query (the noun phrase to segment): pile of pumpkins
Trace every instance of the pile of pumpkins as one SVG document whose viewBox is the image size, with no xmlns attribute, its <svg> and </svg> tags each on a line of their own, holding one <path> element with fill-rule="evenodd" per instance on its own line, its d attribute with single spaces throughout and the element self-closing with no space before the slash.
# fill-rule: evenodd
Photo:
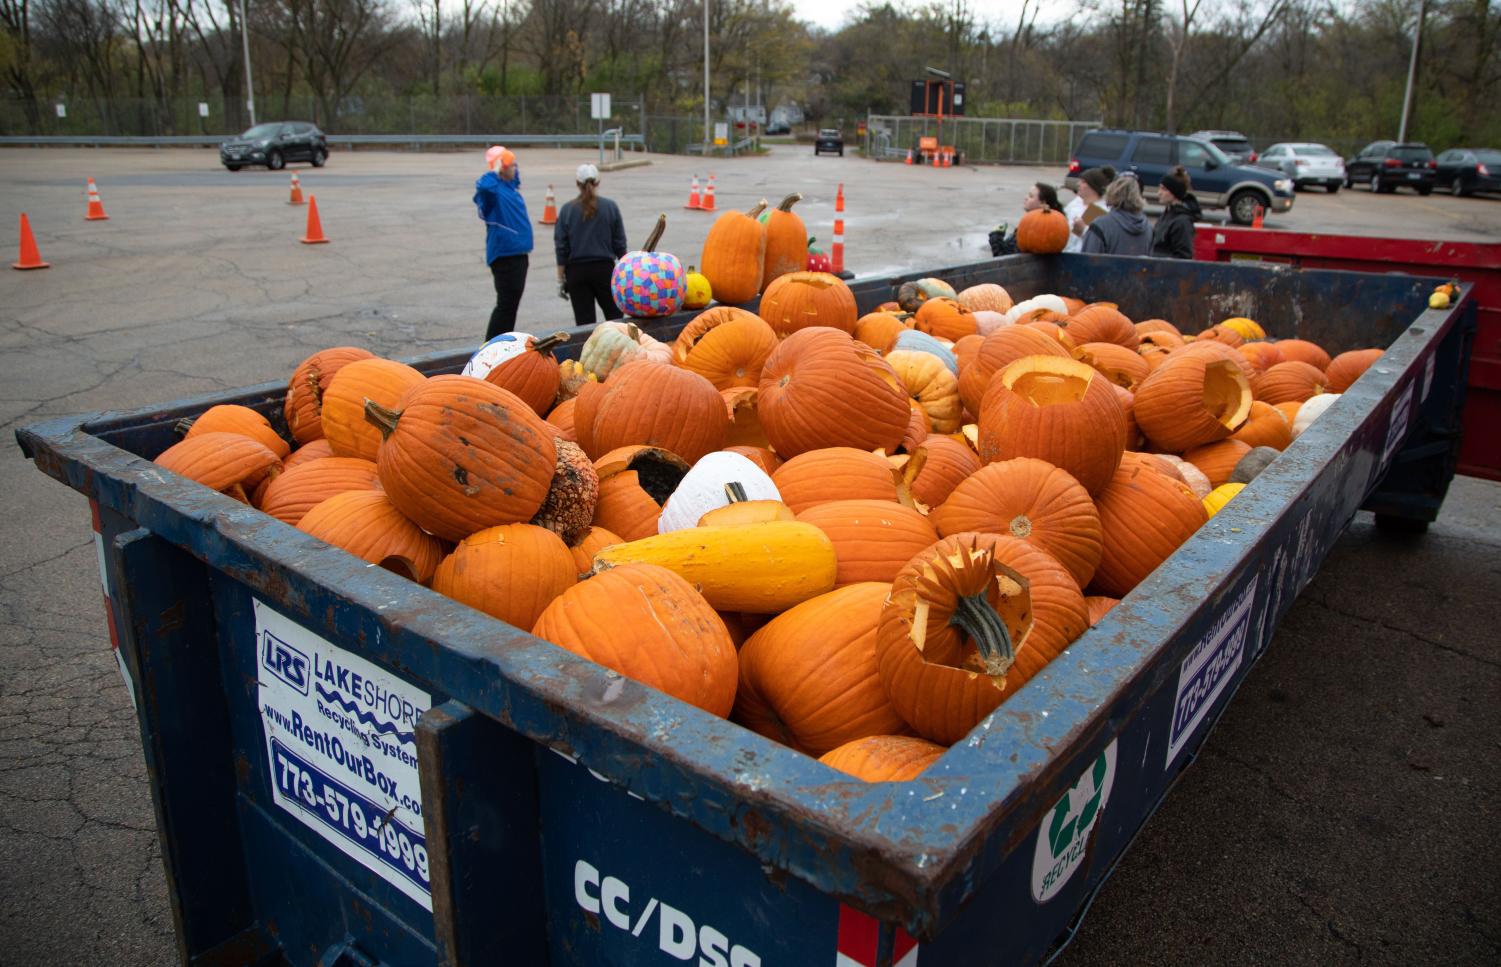
<svg viewBox="0 0 1501 967">
<path fill-rule="evenodd" d="M 1335 355 L 1304 339 L 1271 340 L 1253 320 L 1238 317 L 1190 334 L 1161 319 L 1131 321 L 1114 305 L 1045 294 L 1017 303 L 997 284 L 956 291 L 936 278 L 904 284 L 880 310 L 860 316 L 850 289 L 832 275 L 792 271 L 768 284 L 757 312 L 719 305 L 696 316 L 672 342 L 660 342 L 628 320 L 601 324 L 572 361 L 552 356 L 562 337 L 515 335 L 486 344 L 462 374 L 430 376 L 354 347 L 327 348 L 302 361 L 290 378 L 284 409 L 288 440 L 256 411 L 231 404 L 207 409 L 156 462 L 450 598 L 869 781 L 913 778 L 1130 593 L 1381 355 L 1375 348 Z"/>
<path fill-rule="evenodd" d="M 829 273 L 829 256 L 813 248 L 804 223 L 792 208 L 803 196 L 793 192 L 772 209 L 763 198 L 747 212 L 726 211 L 717 218 L 705 241 L 700 261 L 702 272 L 691 266 L 685 270 L 678 256 L 655 250 L 666 229 L 666 214 L 661 214 L 642 249 L 630 252 L 617 261 L 612 273 L 611 289 L 615 302 L 627 317 L 640 319 L 667 316 L 684 309 L 702 309 L 715 300 L 724 305 L 748 303 L 782 277 L 800 273 Z"/>
</svg>

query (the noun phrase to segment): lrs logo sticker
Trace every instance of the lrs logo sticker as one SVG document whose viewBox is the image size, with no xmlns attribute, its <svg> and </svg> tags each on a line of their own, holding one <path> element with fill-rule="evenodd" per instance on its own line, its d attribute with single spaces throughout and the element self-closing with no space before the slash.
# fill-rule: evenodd
<svg viewBox="0 0 1501 967">
<path fill-rule="evenodd" d="M 1037 837 L 1032 875 L 1032 896 L 1037 903 L 1044 903 L 1057 895 L 1086 858 L 1090 834 L 1107 804 L 1115 775 L 1117 745 L 1114 739 L 1071 788 L 1044 817 Z"/>
</svg>

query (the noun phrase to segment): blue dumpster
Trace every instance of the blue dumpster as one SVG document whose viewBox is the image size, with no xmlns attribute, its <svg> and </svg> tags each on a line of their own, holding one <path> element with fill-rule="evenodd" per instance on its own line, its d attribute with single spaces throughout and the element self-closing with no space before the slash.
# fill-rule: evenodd
<svg viewBox="0 0 1501 967">
<path fill-rule="evenodd" d="M 1191 332 L 1234 314 L 1254 317 L 1276 336 L 1311 338 L 1332 351 L 1375 345 L 1387 354 L 1268 469 L 1120 605 L 914 782 L 868 784 L 601 668 L 347 554 L 149 462 L 175 440 L 173 425 L 217 403 L 245 403 L 280 421 L 281 383 L 136 410 L 49 420 L 17 433 L 27 456 L 93 502 L 112 637 L 136 703 L 184 964 L 473 964 L 931 965 L 1038 962 L 1063 935 L 1196 751 L 1354 511 L 1366 505 L 1387 525 L 1420 527 L 1435 514 L 1453 474 L 1475 309 L 1468 285 L 1450 309 L 1428 310 L 1431 277 L 1076 255 L 1006 258 L 929 273 L 961 286 L 997 281 L 1018 298 L 1046 291 L 1117 302 L 1131 318 L 1167 317 Z M 860 310 L 874 309 L 904 277 L 855 283 Z M 449 353 L 415 361 L 425 372 L 457 371 L 466 357 Z M 687 320 L 681 316 L 652 323 L 654 335 L 670 339 Z"/>
</svg>

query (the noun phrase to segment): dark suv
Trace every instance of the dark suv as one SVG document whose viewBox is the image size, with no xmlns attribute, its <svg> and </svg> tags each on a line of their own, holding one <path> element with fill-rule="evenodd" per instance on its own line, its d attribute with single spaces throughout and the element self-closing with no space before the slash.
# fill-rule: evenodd
<svg viewBox="0 0 1501 967">
<path fill-rule="evenodd" d="M 1238 224 L 1252 224 L 1257 206 L 1271 212 L 1286 213 L 1294 204 L 1294 184 L 1279 171 L 1233 163 L 1218 147 L 1202 139 L 1152 132 L 1104 129 L 1086 133 L 1074 152 L 1064 183 L 1070 190 L 1077 187 L 1079 175 L 1088 168 L 1110 166 L 1120 173 L 1135 172 L 1145 189 L 1153 189 L 1174 166 L 1183 165 L 1190 177 L 1193 191 L 1202 208 L 1227 208 L 1231 220 Z"/>
<path fill-rule="evenodd" d="M 1345 187 L 1352 187 L 1358 183 L 1367 183 L 1373 192 L 1390 193 L 1400 186 L 1412 187 L 1421 195 L 1431 195 L 1437 179 L 1437 166 L 1432 152 L 1426 144 L 1377 141 L 1369 145 L 1345 163 Z"/>
<path fill-rule="evenodd" d="M 316 167 L 322 167 L 328 156 L 328 145 L 324 133 L 311 123 L 290 121 L 259 124 L 221 145 L 220 151 L 221 163 L 232 172 L 248 165 L 264 165 L 273 170 L 280 170 L 288 161 L 307 161 Z"/>
</svg>

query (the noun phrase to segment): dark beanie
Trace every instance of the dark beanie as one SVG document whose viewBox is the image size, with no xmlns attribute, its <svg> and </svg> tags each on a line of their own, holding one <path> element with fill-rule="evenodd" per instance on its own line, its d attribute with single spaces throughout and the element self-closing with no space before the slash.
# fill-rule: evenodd
<svg viewBox="0 0 1501 967">
<path fill-rule="evenodd" d="M 1103 196 L 1113 177 L 1104 169 L 1096 167 L 1088 169 L 1080 176 L 1082 181 L 1087 184 L 1098 194 Z"/>
<path fill-rule="evenodd" d="M 1166 188 L 1179 200 L 1183 200 L 1188 195 L 1188 188 L 1186 180 L 1182 177 L 1173 173 L 1169 173 L 1162 176 L 1161 185 Z"/>
</svg>

